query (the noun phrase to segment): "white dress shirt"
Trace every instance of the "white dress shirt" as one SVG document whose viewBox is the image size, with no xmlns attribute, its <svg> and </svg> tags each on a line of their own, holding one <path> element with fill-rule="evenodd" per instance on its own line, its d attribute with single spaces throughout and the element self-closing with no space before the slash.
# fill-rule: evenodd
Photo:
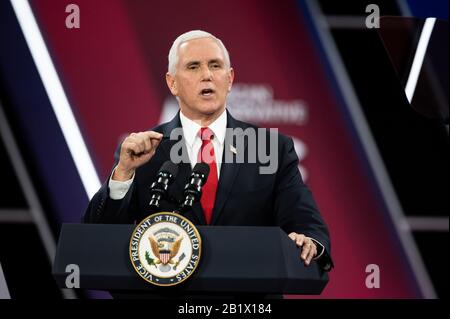
<svg viewBox="0 0 450 319">
<path fill-rule="evenodd" d="M 180 119 L 183 130 L 184 138 L 191 166 L 193 168 L 197 162 L 198 156 L 202 143 L 202 141 L 198 133 L 200 131 L 201 125 L 189 119 L 180 110 Z M 219 178 L 223 152 L 223 147 L 225 138 L 227 122 L 227 113 L 225 109 L 220 116 L 212 123 L 208 127 L 214 134 L 212 141 L 216 158 L 218 179 Z M 134 179 L 134 175 L 130 180 L 124 181 L 117 181 L 112 179 L 113 173 L 109 180 L 109 195 L 111 199 L 118 200 L 123 199 L 128 191 Z"/>
<path fill-rule="evenodd" d="M 202 141 L 198 133 L 202 127 L 197 123 L 184 116 L 180 110 L 180 118 L 183 130 L 183 132 L 190 161 L 192 168 L 194 167 L 197 162 L 198 156 L 202 143 Z M 220 116 L 212 123 L 207 127 L 214 133 L 213 143 L 217 167 L 218 178 L 219 178 L 223 152 L 223 147 L 225 138 L 227 122 L 227 113 L 225 109 Z"/>
</svg>

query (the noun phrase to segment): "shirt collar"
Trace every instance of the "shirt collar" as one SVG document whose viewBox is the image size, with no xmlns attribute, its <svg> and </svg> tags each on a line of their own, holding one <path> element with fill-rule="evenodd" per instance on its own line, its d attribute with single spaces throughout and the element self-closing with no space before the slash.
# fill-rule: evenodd
<svg viewBox="0 0 450 319">
<path fill-rule="evenodd" d="M 180 111 L 180 119 L 183 130 L 184 137 L 188 145 L 192 147 L 193 144 L 201 127 L 199 124 L 193 121 L 188 118 Z M 222 144 L 224 143 L 227 121 L 227 112 L 225 109 L 220 116 L 212 123 L 209 126 L 210 130 L 212 130 L 214 134 L 218 141 Z"/>
</svg>

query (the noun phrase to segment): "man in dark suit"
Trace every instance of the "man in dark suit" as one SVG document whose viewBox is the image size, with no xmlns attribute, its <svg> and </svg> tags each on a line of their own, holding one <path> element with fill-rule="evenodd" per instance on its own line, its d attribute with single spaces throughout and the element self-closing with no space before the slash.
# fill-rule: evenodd
<svg viewBox="0 0 450 319">
<path fill-rule="evenodd" d="M 109 179 L 92 199 L 84 217 L 84 222 L 97 223 L 136 223 L 149 215 L 150 187 L 163 163 L 168 160 L 174 161 L 174 147 L 180 146 L 182 160 L 177 179 L 168 189 L 171 197 L 161 203 L 161 211 L 171 211 L 177 208 L 173 202 L 180 201 L 180 196 L 194 166 L 198 161 L 206 162 L 210 168 L 210 174 L 204 187 L 202 197 L 185 216 L 197 225 L 213 225 L 280 226 L 301 250 L 300 257 L 308 266 L 314 258 L 324 270 L 330 270 L 333 265 L 330 255 L 330 246 L 328 230 L 320 215 L 311 193 L 302 180 L 298 167 L 298 159 L 291 138 L 261 129 L 233 118 L 226 109 L 226 98 L 231 89 L 235 73 L 231 67 L 228 53 L 222 42 L 211 34 L 201 31 L 191 31 L 180 36 L 175 40 L 169 53 L 169 65 L 166 80 L 169 89 L 179 102 L 180 110 L 173 120 L 149 131 L 130 134 L 121 144 L 116 154 L 114 169 Z M 266 163 L 257 156 L 263 147 L 274 151 L 268 156 L 275 162 L 276 168 L 272 173 L 262 173 Z M 244 155 L 244 162 L 237 161 L 237 155 Z M 248 138 L 247 132 L 254 132 L 255 139 Z M 175 139 L 176 131 L 181 132 Z M 256 143 L 262 139 L 264 143 Z"/>
</svg>

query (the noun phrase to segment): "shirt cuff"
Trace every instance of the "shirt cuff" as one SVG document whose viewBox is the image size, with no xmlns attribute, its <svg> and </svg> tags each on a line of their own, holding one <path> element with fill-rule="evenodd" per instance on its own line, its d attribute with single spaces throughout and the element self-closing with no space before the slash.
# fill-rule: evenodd
<svg viewBox="0 0 450 319">
<path fill-rule="evenodd" d="M 312 259 L 314 260 L 319 259 L 323 254 L 325 250 L 324 246 L 318 241 L 316 239 L 309 237 L 316 245 L 318 249 L 319 254 Z M 320 248 L 320 252 L 319 250 Z"/>
<path fill-rule="evenodd" d="M 118 181 L 111 179 L 114 174 L 116 168 L 115 167 L 110 177 L 108 185 L 109 187 L 109 197 L 114 200 L 120 200 L 124 198 L 128 191 L 134 179 L 135 174 L 133 174 L 132 178 L 128 180 L 124 181 Z"/>
</svg>

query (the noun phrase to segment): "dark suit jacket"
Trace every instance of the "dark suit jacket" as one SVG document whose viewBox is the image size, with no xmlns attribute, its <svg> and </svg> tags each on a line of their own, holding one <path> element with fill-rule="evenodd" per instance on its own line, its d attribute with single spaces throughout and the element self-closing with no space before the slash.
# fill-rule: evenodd
<svg viewBox="0 0 450 319">
<path fill-rule="evenodd" d="M 256 155 L 256 163 L 228 163 L 222 162 L 218 187 L 211 225 L 272 226 L 280 226 L 286 233 L 295 232 L 304 234 L 315 239 L 324 245 L 325 252 L 318 262 L 327 271 L 333 266 L 330 256 L 330 244 L 328 230 L 320 214 L 310 191 L 303 181 L 298 168 L 298 159 L 291 138 L 277 134 L 278 142 L 278 168 L 275 174 L 260 174 L 259 167 L 268 165 L 260 162 Z M 134 181 L 125 197 L 121 200 L 112 200 L 109 196 L 108 179 L 91 200 L 84 217 L 86 223 L 136 223 L 152 213 L 149 209 L 150 187 L 163 163 L 168 160 L 171 148 L 177 141 L 169 140 L 172 129 L 182 127 L 178 113 L 173 120 L 152 129 L 163 134 L 163 138 L 155 154 L 151 160 L 136 170 Z M 170 200 L 181 200 L 184 187 L 191 175 L 191 164 L 187 161 L 179 164 L 179 171 L 176 180 L 169 188 L 170 199 L 161 203 L 161 211 L 172 211 L 177 208 Z M 191 211 L 184 215 L 195 224 L 204 226 L 205 220 L 201 206 L 198 202 Z M 228 113 L 227 128 L 258 128 L 247 123 L 236 120 Z M 230 146 L 225 144 L 223 153 L 231 152 Z M 268 143 L 269 130 L 262 130 Z M 119 158 L 120 145 L 115 156 L 116 165 Z M 247 139 L 244 144 L 244 149 L 247 150 Z M 228 154 L 234 158 L 236 154 Z M 241 148 L 236 152 L 243 152 Z"/>
</svg>

